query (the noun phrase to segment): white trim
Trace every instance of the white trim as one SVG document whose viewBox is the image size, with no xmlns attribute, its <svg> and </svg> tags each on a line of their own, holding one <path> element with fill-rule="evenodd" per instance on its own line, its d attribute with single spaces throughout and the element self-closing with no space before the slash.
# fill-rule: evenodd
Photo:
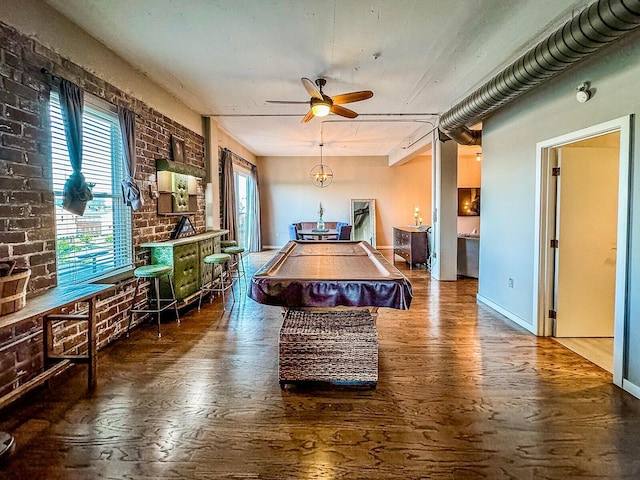
<svg viewBox="0 0 640 480">
<path fill-rule="evenodd" d="M 535 334 L 535 329 L 533 325 L 517 315 L 510 311 L 497 304 L 485 297 L 480 294 L 476 294 L 476 298 L 477 302 L 484 304 L 491 308 L 515 323 L 529 331 Z"/>
<path fill-rule="evenodd" d="M 622 382 L 622 389 L 640 399 L 640 386 L 638 386 L 634 384 L 628 380 L 624 379 Z"/>
<path fill-rule="evenodd" d="M 614 335 L 614 364 L 613 383 L 622 387 L 623 383 L 624 362 L 626 339 L 628 275 L 629 232 L 630 198 L 631 191 L 630 186 L 631 136 L 631 116 L 619 118 L 620 124 L 620 149 L 619 172 L 618 219 L 617 238 L 615 306 Z"/>
<path fill-rule="evenodd" d="M 547 200 L 548 196 L 547 183 L 549 179 L 548 157 L 547 153 L 550 149 L 613 132 L 620 131 L 620 139 L 617 244 L 615 302 L 613 383 L 621 387 L 629 382 L 623 381 L 627 292 L 628 260 L 628 246 L 629 234 L 628 227 L 629 213 L 631 140 L 630 142 L 631 114 L 580 130 L 549 139 L 536 144 L 535 239 L 538 246 L 534 251 L 534 269 L 533 318 L 536 325 L 536 330 L 547 336 L 552 334 L 545 325 L 549 300 L 545 292 L 545 287 L 548 283 L 549 271 L 546 258 L 548 237 L 547 213 L 548 209 Z"/>
</svg>

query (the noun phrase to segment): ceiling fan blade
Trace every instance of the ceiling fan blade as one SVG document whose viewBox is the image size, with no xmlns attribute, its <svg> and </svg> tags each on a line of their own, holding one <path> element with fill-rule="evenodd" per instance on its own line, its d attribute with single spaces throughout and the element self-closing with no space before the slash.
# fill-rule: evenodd
<svg viewBox="0 0 640 480">
<path fill-rule="evenodd" d="M 302 120 L 301 123 L 306 123 L 310 121 L 314 116 L 314 115 L 311 109 L 310 109 Z"/>
<path fill-rule="evenodd" d="M 323 98 L 321 93 L 314 83 L 310 79 L 303 77 L 301 80 L 304 87 L 308 93 L 312 98 L 316 98 L 322 100 Z"/>
<path fill-rule="evenodd" d="M 334 104 L 343 104 L 361 101 L 373 97 L 373 91 L 360 91 L 342 94 L 331 97 Z"/>
<path fill-rule="evenodd" d="M 341 106 L 333 104 L 330 109 L 330 112 L 344 117 L 351 118 L 355 118 L 359 115 L 357 113 L 351 110 Z"/>
<path fill-rule="evenodd" d="M 309 104 L 309 101 L 265 101 L 265 103 L 276 104 Z"/>
</svg>

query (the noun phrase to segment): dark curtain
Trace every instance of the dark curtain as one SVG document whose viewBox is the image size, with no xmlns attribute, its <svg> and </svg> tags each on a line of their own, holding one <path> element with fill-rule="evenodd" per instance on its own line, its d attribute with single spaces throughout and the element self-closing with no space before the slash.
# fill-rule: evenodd
<svg viewBox="0 0 640 480">
<path fill-rule="evenodd" d="M 261 239 L 260 204 L 260 198 L 258 186 L 258 173 L 257 166 L 253 166 L 251 170 L 251 188 L 249 189 L 251 193 L 250 203 L 248 206 L 249 213 L 248 220 L 250 221 L 249 232 L 249 243 L 248 247 L 249 251 L 258 252 L 262 249 Z"/>
<path fill-rule="evenodd" d="M 237 236 L 235 190 L 232 154 L 226 147 L 222 152 L 221 160 L 222 164 L 222 186 L 221 184 L 223 217 L 222 220 L 222 228 L 230 231 L 227 238 L 231 240 L 236 240 Z"/>
<path fill-rule="evenodd" d="M 139 209 L 143 206 L 144 202 L 140 189 L 134 178 L 136 173 L 137 163 L 135 152 L 135 113 L 121 106 L 118 110 L 118 114 L 123 146 L 123 157 L 126 176 L 121 183 L 123 199 L 124 203 L 135 211 Z"/>
<path fill-rule="evenodd" d="M 60 85 L 60 101 L 70 161 L 73 172 L 65 183 L 63 191 L 63 208 L 74 214 L 83 216 L 87 202 L 93 199 L 91 191 L 93 184 L 88 184 L 81 171 L 82 167 L 82 142 L 83 132 L 82 128 L 83 106 L 83 91 L 76 85 L 62 78 Z"/>
</svg>

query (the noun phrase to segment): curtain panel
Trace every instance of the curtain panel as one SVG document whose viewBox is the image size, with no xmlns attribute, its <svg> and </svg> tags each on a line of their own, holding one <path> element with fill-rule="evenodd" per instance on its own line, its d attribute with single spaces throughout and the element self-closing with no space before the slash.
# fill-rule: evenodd
<svg viewBox="0 0 640 480">
<path fill-rule="evenodd" d="M 135 113 L 128 109 L 121 107 L 118 110 L 118 115 L 123 145 L 123 162 L 126 175 L 121 184 L 123 198 L 123 202 L 135 211 L 140 209 L 145 204 L 139 187 L 134 179 L 137 167 L 137 161 L 135 153 Z"/>
<path fill-rule="evenodd" d="M 63 209 L 80 216 L 84 215 L 86 205 L 93 197 L 91 190 L 94 184 L 88 184 L 81 171 L 82 167 L 83 108 L 84 104 L 83 89 L 63 78 L 60 82 L 60 102 L 69 156 L 73 172 L 65 183 L 63 190 Z"/>
<path fill-rule="evenodd" d="M 222 175 L 221 184 L 223 217 L 222 219 L 223 229 L 229 230 L 228 239 L 233 240 L 237 240 L 237 235 L 235 189 L 232 152 L 225 148 L 221 151 Z"/>
<path fill-rule="evenodd" d="M 258 252 L 262 250 L 261 237 L 261 221 L 260 216 L 261 212 L 260 205 L 260 198 L 258 186 L 258 171 L 257 166 L 252 166 L 251 173 L 251 187 L 252 197 L 248 206 L 249 214 L 250 233 L 249 240 L 249 251 Z"/>
</svg>

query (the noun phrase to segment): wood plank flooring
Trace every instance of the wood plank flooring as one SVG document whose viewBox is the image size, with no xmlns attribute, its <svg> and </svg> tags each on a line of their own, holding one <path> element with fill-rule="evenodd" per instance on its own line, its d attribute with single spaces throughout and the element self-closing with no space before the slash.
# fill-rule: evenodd
<svg viewBox="0 0 640 480">
<path fill-rule="evenodd" d="M 18 449 L 0 468 L 1 479 L 404 479 L 571 479 L 640 478 L 640 401 L 611 384 L 611 375 L 551 339 L 537 338 L 490 309 L 475 302 L 477 281 L 431 282 L 426 271 L 396 264 L 413 281 L 414 301 L 409 312 L 381 308 L 377 323 L 379 339 L 379 381 L 376 389 L 298 387 L 279 389 L 277 371 L 278 333 L 281 322 L 280 308 L 259 305 L 242 294 L 230 312 L 223 313 L 219 299 L 181 315 L 182 323 L 166 322 L 159 340 L 153 325 L 143 325 L 99 354 L 98 389 L 92 394 L 86 393 L 86 369 L 78 366 L 51 385 L 0 411 L 0 429 L 15 435 Z M 251 255 L 250 268 L 255 269 L 270 257 L 270 251 Z"/>
</svg>

